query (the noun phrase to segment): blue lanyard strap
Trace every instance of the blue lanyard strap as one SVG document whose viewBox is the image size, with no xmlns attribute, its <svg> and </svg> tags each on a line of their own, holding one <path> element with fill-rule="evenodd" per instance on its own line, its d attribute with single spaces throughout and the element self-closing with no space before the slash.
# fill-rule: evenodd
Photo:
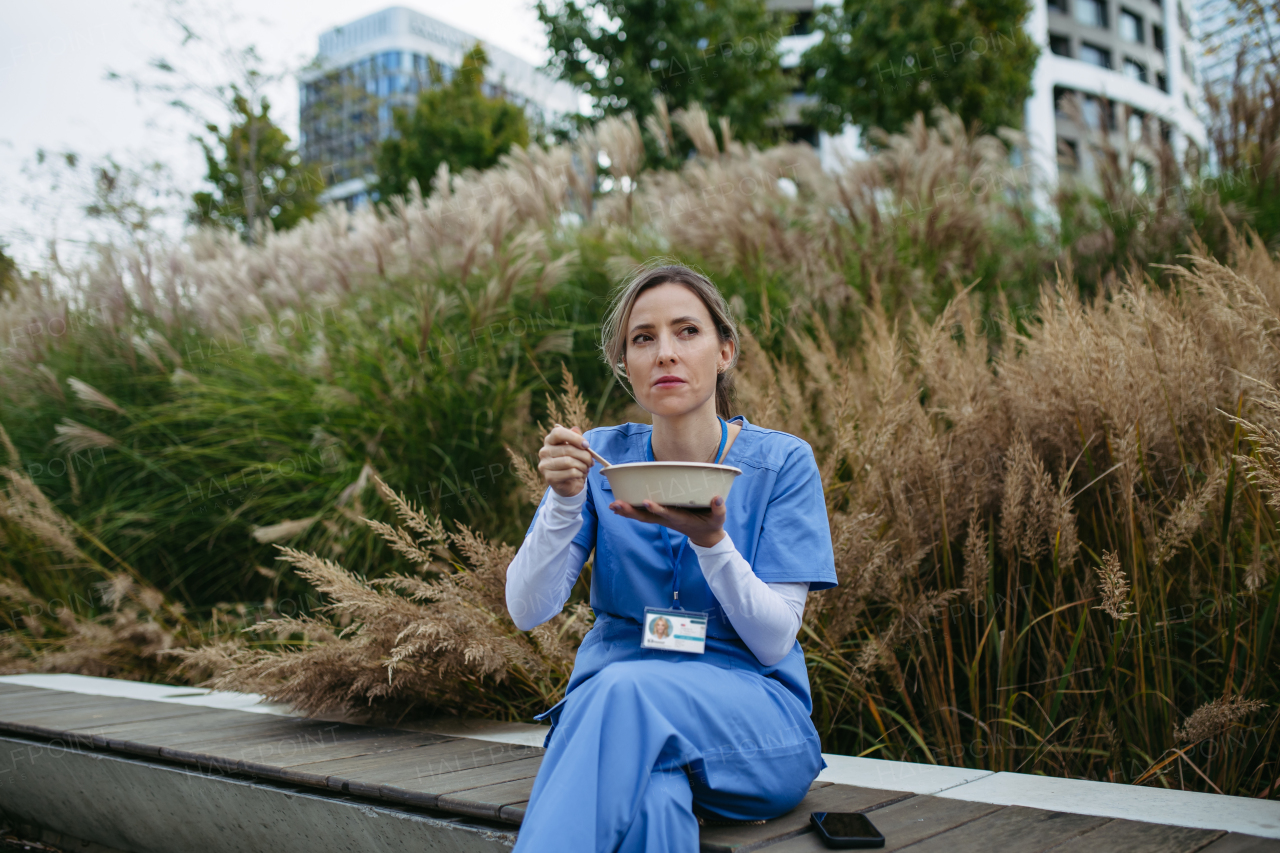
<svg viewBox="0 0 1280 853">
<path fill-rule="evenodd" d="M 673 600 L 672 609 L 683 609 L 679 602 L 679 568 L 689 540 L 687 536 L 682 540 L 678 554 L 674 550 L 671 543 L 668 527 L 660 526 L 661 534 L 672 559 L 673 573 L 673 583 L 672 592 Z M 724 419 L 717 416 L 721 425 L 722 433 L 719 447 L 715 458 L 718 465 L 722 456 L 727 438 L 727 424 Z M 652 446 L 652 431 L 649 437 L 648 453 L 650 461 L 654 461 Z"/>
</svg>

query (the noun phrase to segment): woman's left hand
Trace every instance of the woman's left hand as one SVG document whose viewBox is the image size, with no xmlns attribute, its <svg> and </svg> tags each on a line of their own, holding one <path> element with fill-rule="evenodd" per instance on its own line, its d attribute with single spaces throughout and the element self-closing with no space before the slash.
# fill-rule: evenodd
<svg viewBox="0 0 1280 853">
<path fill-rule="evenodd" d="M 710 547 L 722 540 L 725 535 L 723 528 L 726 516 L 726 508 L 723 496 L 713 496 L 710 512 L 692 512 L 681 508 L 665 507 L 648 499 L 638 506 L 617 500 L 609 505 L 610 509 L 622 516 L 644 522 L 660 524 L 686 535 L 692 543 L 701 547 Z"/>
</svg>

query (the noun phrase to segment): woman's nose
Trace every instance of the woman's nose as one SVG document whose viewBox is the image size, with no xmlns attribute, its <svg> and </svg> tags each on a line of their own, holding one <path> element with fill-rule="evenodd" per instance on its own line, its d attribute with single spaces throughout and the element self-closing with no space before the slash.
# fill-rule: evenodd
<svg viewBox="0 0 1280 853">
<path fill-rule="evenodd" d="M 660 363 L 664 363 L 668 361 L 673 361 L 675 357 L 675 352 L 671 340 L 668 336 L 664 335 L 659 338 L 658 349 L 658 359 Z"/>
</svg>

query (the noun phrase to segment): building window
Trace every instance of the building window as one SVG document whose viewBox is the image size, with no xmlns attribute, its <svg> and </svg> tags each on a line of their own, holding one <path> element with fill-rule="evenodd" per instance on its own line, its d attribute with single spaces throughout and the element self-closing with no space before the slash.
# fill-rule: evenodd
<svg viewBox="0 0 1280 853">
<path fill-rule="evenodd" d="M 1066 108 L 1066 99 L 1074 93 L 1063 87 L 1055 86 L 1053 92 L 1054 107 L 1055 117 L 1063 119 L 1069 118 Z"/>
<path fill-rule="evenodd" d="M 1059 138 L 1058 141 L 1058 162 L 1061 169 L 1068 172 L 1074 172 L 1078 171 L 1079 165 L 1079 158 L 1077 141 Z"/>
<path fill-rule="evenodd" d="M 1116 130 L 1114 105 L 1108 101 L 1104 101 L 1092 95 L 1084 95 L 1081 101 L 1081 109 L 1086 127 L 1095 130 L 1102 130 L 1104 127 L 1109 130 Z"/>
<path fill-rule="evenodd" d="M 1146 67 L 1140 63 L 1130 58 L 1126 57 L 1123 64 L 1123 71 L 1124 75 L 1145 84 L 1148 80 Z"/>
<path fill-rule="evenodd" d="M 1168 94 L 1168 84 L 1166 75 L 1162 72 L 1156 72 L 1155 78 L 1156 80 L 1156 85 L 1159 90 Z"/>
<path fill-rule="evenodd" d="M 1049 46 L 1052 53 L 1059 56 L 1067 57 L 1071 57 L 1070 41 L 1069 37 L 1062 35 L 1050 33 L 1049 38 Z"/>
<path fill-rule="evenodd" d="M 402 55 L 400 51 L 388 51 L 380 54 L 379 57 L 381 73 L 386 74 L 401 70 Z"/>
<path fill-rule="evenodd" d="M 1107 28 L 1107 21 L 1106 6 L 1104 0 L 1075 0 L 1075 17 L 1077 21 L 1087 25 L 1103 28 Z"/>
<path fill-rule="evenodd" d="M 1054 10 L 1065 15 L 1068 14 L 1067 0 L 1047 0 L 1048 9 Z"/>
<path fill-rule="evenodd" d="M 1087 63 L 1095 65 L 1099 67 L 1110 69 L 1112 67 L 1110 51 L 1082 41 L 1079 52 L 1079 59 Z"/>
<path fill-rule="evenodd" d="M 1133 143 L 1145 141 L 1146 137 L 1145 118 L 1144 114 L 1136 110 L 1129 113 L 1127 123 L 1127 133 L 1129 141 Z"/>
<path fill-rule="evenodd" d="M 1119 15 L 1118 22 L 1120 35 L 1126 41 L 1133 43 L 1140 44 L 1144 43 L 1143 22 L 1141 17 L 1127 10 L 1122 10 Z"/>
<path fill-rule="evenodd" d="M 1152 171 L 1150 166 L 1142 161 L 1135 160 L 1131 162 L 1131 178 L 1134 191 L 1139 194 L 1144 194 L 1148 192 L 1152 184 Z"/>
<path fill-rule="evenodd" d="M 1164 34 L 1162 26 L 1157 25 L 1153 25 L 1152 31 L 1153 39 L 1153 47 L 1163 54 L 1165 51 Z"/>
</svg>

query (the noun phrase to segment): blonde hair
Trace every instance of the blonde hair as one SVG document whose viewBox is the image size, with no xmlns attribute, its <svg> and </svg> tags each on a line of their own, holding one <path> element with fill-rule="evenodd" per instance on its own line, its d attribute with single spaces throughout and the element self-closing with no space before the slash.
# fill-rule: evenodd
<svg viewBox="0 0 1280 853">
<path fill-rule="evenodd" d="M 615 289 L 602 328 L 601 346 L 602 356 L 620 383 L 636 398 L 625 371 L 626 329 L 636 299 L 646 290 L 668 282 L 683 285 L 697 295 L 707 308 L 721 341 L 733 341 L 733 356 L 726 368 L 717 375 L 715 396 L 717 414 L 727 419 L 732 416 L 733 379 L 732 370 L 737 361 L 740 349 L 740 339 L 736 324 L 726 302 L 716 286 L 705 276 L 686 266 L 658 261 L 658 265 L 646 265 Z"/>
</svg>

